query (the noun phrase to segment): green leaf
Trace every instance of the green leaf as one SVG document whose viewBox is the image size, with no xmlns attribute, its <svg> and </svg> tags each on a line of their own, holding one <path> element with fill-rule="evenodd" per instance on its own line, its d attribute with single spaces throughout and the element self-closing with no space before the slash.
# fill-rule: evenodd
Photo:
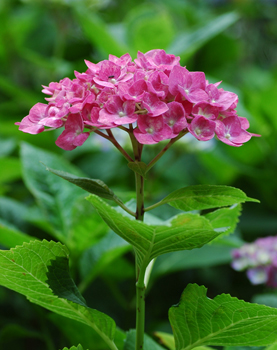
<svg viewBox="0 0 277 350">
<path fill-rule="evenodd" d="M 272 307 L 277 308 L 277 295 L 272 293 L 273 294 L 267 293 L 263 293 L 265 294 L 260 294 L 254 295 L 251 301 L 254 303 L 260 304 Z"/>
<path fill-rule="evenodd" d="M 187 60 L 190 57 L 202 46 L 211 39 L 223 31 L 236 22 L 239 18 L 238 14 L 234 12 L 229 12 L 217 17 L 206 23 L 202 26 L 189 33 L 183 33 L 176 37 L 172 44 L 168 47 L 166 51 L 172 54 L 181 56 L 183 60 Z"/>
<path fill-rule="evenodd" d="M 44 215 L 45 220 L 49 223 L 47 231 L 64 243 L 72 250 L 78 253 L 95 243 L 95 238 L 100 237 L 105 234 L 107 230 L 97 217 L 90 207 L 83 199 L 86 192 L 82 189 L 47 171 L 41 163 L 41 161 L 54 168 L 59 167 L 79 177 L 83 175 L 80 171 L 70 164 L 63 158 L 51 153 L 25 143 L 23 143 L 21 149 L 22 169 L 24 181 L 27 187 L 37 200 L 39 206 Z M 49 224 L 53 231 L 49 232 Z"/>
<path fill-rule="evenodd" d="M 195 284 L 189 284 L 184 291 L 179 304 L 170 308 L 169 313 L 169 318 L 173 331 L 176 346 L 176 350 L 188 350 L 196 347 L 205 345 L 224 346 L 232 345 L 237 346 L 241 345 L 248 346 L 262 346 L 271 344 L 277 340 L 277 310 L 269 307 L 250 303 L 243 301 L 226 294 L 219 295 L 212 299 L 207 298 L 206 294 L 207 290 L 204 286 L 199 286 Z"/>
<path fill-rule="evenodd" d="M 155 205 L 155 207 L 167 203 L 176 208 L 184 211 L 188 211 L 208 209 L 233 205 L 234 204 L 242 203 L 248 201 L 258 202 L 260 201 L 250 198 L 248 198 L 244 192 L 238 189 L 231 187 L 227 186 L 205 185 L 193 185 L 177 190 L 173 192 Z"/>
<path fill-rule="evenodd" d="M 20 161 L 18 158 L 12 157 L 7 157 L 5 158 L 0 158 L 0 169 L 2 169 L 2 171 L 0 171 L 0 183 L 7 182 L 11 182 L 13 181 L 21 178 L 21 168 Z"/>
<path fill-rule="evenodd" d="M 68 250 L 61 243 L 42 241 L 34 241 L 7 251 L 0 251 L 0 284 L 8 288 L 26 296 L 28 300 L 49 310 L 82 323 L 89 326 L 97 332 L 109 345 L 113 345 L 113 341 L 115 330 L 115 323 L 110 317 L 96 310 L 87 307 L 84 300 L 70 276 L 68 264 Z"/>
<path fill-rule="evenodd" d="M 44 166 L 40 162 L 46 163 L 50 166 L 59 166 L 66 170 L 79 175 L 77 170 L 62 158 L 56 155 L 25 143 L 23 143 L 21 147 L 22 172 L 25 185 L 37 200 L 39 205 L 43 212 L 47 220 L 51 224 L 53 231 L 53 235 L 63 242 L 66 242 L 70 234 L 72 223 L 72 212 L 75 201 L 84 195 L 84 191 L 78 188 L 46 171 Z"/>
<path fill-rule="evenodd" d="M 210 222 L 213 228 L 217 229 L 225 226 L 229 228 L 224 232 L 224 235 L 229 235 L 227 234 L 233 233 L 239 220 L 239 217 L 242 209 L 240 204 L 236 204 L 228 208 L 222 208 L 214 211 L 205 215 L 204 215 Z M 220 240 L 222 238 L 222 234 L 218 239 Z"/>
<path fill-rule="evenodd" d="M 83 280 L 80 286 L 79 286 L 81 290 L 95 279 L 106 267 L 112 263 L 119 257 L 126 253 L 131 247 L 120 237 L 113 232 L 110 231 L 103 239 L 84 252 L 80 261 L 81 277 L 82 275 Z"/>
<path fill-rule="evenodd" d="M 90 11 L 88 12 L 86 7 L 81 5 L 80 2 L 75 1 L 71 3 L 74 11 L 78 19 L 78 22 L 87 38 L 102 54 L 106 58 L 110 53 L 119 57 L 128 52 L 128 47 L 120 43 L 110 34 L 105 22 L 94 12 Z"/>
<path fill-rule="evenodd" d="M 171 350 L 175 350 L 175 343 L 174 336 L 171 334 L 163 332 L 156 332 L 154 333 L 157 338 L 159 338 L 159 342 L 163 345 L 164 345 Z M 195 347 L 194 350 L 213 350 L 213 348 L 205 346 L 198 346 L 200 347 Z"/>
<path fill-rule="evenodd" d="M 69 348 L 66 347 L 62 349 L 65 350 L 84 350 L 82 346 L 80 344 L 76 347 L 77 346 L 73 346 Z"/>
<path fill-rule="evenodd" d="M 143 162 L 134 161 L 136 162 L 132 162 L 128 163 L 128 167 L 136 173 L 140 175 L 145 179 L 147 179 L 146 170 L 148 165 Z"/>
<path fill-rule="evenodd" d="M 160 225 L 149 225 L 143 222 L 134 220 L 122 214 L 93 194 L 87 198 L 96 209 L 102 218 L 112 230 L 132 245 L 137 252 L 139 267 L 146 267 L 151 260 L 158 256 L 169 252 L 181 250 L 188 250 L 201 247 L 219 235 L 221 230 L 214 230 L 207 219 L 196 214 L 181 214 Z"/>
<path fill-rule="evenodd" d="M 136 330 L 133 329 L 128 332 L 127 333 L 127 337 L 125 341 L 125 343 L 124 350 L 135 350 L 136 338 Z M 166 350 L 158 344 L 150 337 L 146 334 L 144 334 L 144 345 L 143 350 Z"/>
<path fill-rule="evenodd" d="M 266 348 L 265 350 L 277 350 L 277 342 L 274 343 Z"/>
<path fill-rule="evenodd" d="M 189 251 L 184 251 L 169 253 L 162 256 L 157 259 L 154 266 L 151 278 L 156 278 L 173 272 L 180 271 L 187 269 L 207 267 L 230 263 L 232 261 L 231 252 L 234 248 L 215 244 L 208 244 L 198 249 L 194 249 Z"/>
<path fill-rule="evenodd" d="M 23 339 L 29 338 L 36 339 L 34 338 L 41 339 L 42 335 L 38 332 L 32 331 L 26 327 L 26 328 L 17 324 L 14 324 L 10 323 L 3 326 L 1 327 L 0 334 L 0 344 L 1 348 L 5 349 L 8 348 L 12 348 L 12 346 L 14 346 L 13 348 L 17 348 L 16 345 L 12 345 L 15 343 L 24 343 Z M 6 344 L 9 344 L 9 347 L 6 346 Z"/>
<path fill-rule="evenodd" d="M 80 254 L 101 240 L 107 233 L 109 229 L 103 220 L 99 216 L 97 212 L 91 207 L 92 206 L 81 198 L 72 209 L 72 219 L 71 236 L 69 242 L 71 247 L 74 251 L 74 255 Z"/>
<path fill-rule="evenodd" d="M 55 313 L 50 313 L 48 317 L 62 333 L 67 339 L 69 344 L 77 344 L 81 342 L 83 347 L 87 349 L 107 350 L 107 345 L 99 335 L 95 332 L 91 332 L 91 327 L 87 326 L 82 323 L 76 321 L 62 316 Z M 126 336 L 120 329 L 116 329 L 114 341 L 117 346 L 119 350 L 123 348 L 123 343 Z"/>
<path fill-rule="evenodd" d="M 0 245 L 4 246 L 8 248 L 15 247 L 16 245 L 20 245 L 24 243 L 25 242 L 30 242 L 30 241 L 35 239 L 36 238 L 23 233 L 16 229 L 11 227 L 6 224 L 0 219 Z"/>
<path fill-rule="evenodd" d="M 67 172 L 57 170 L 50 168 L 46 166 L 46 170 L 47 170 L 56 175 L 60 177 L 90 193 L 95 194 L 102 198 L 113 200 L 117 199 L 117 198 L 111 189 L 102 181 L 98 179 L 92 179 L 84 177 L 80 177 L 69 173 Z"/>
<path fill-rule="evenodd" d="M 175 34 L 174 22 L 168 11 L 167 11 L 160 6 L 156 6 L 148 3 L 147 5 L 143 4 L 135 7 L 128 13 L 125 23 L 126 23 L 126 34 L 129 45 L 134 48 L 135 52 L 139 51 L 146 52 L 153 49 L 166 49 L 174 38 Z"/>
<path fill-rule="evenodd" d="M 0 157 L 3 157 L 9 155 L 13 152 L 16 147 L 16 140 L 13 138 L 3 138 L 1 135 L 0 137 Z"/>
<path fill-rule="evenodd" d="M 159 343 L 160 343 L 168 348 L 170 349 L 168 350 L 175 350 L 175 343 L 173 334 L 171 334 L 163 332 L 155 332 L 154 335 L 159 339 Z"/>
</svg>

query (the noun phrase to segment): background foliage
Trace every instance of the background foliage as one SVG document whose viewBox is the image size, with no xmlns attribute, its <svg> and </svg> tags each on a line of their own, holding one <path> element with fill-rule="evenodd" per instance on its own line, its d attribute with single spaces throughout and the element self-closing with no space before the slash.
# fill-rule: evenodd
<svg viewBox="0 0 277 350">
<path fill-rule="evenodd" d="M 156 48 L 181 56 L 181 64 L 192 70 L 204 71 L 212 82 L 223 80 L 223 87 L 239 94 L 239 115 L 249 118 L 252 132 L 261 134 L 263 138 L 255 138 L 240 148 L 233 148 L 219 142 L 198 142 L 187 137 L 172 148 L 150 172 L 146 184 L 147 200 L 150 204 L 178 188 L 196 184 L 224 184 L 240 188 L 249 196 L 260 200 L 262 204 L 248 203 L 243 205 L 243 212 L 237 231 L 227 240 L 192 251 L 170 253 L 158 258 L 154 268 L 147 299 L 146 329 L 149 335 L 156 331 L 170 332 L 167 319 L 167 309 L 177 303 L 184 288 L 188 283 L 204 284 L 208 289 L 209 298 L 224 292 L 247 301 L 255 300 L 264 303 L 277 305 L 274 295 L 262 286 L 251 286 L 243 273 L 233 272 L 229 265 L 231 248 L 259 237 L 277 234 L 277 184 L 276 180 L 277 160 L 277 97 L 277 5 L 275 1 L 149 0 L 104 0 L 1 0 L 0 6 L 0 247 L 6 249 L 29 241 L 33 238 L 59 240 L 69 248 L 71 263 L 71 273 L 90 306 L 106 313 L 114 319 L 119 327 L 125 330 L 134 327 L 134 278 L 133 255 L 129 246 L 107 229 L 88 202 L 84 201 L 85 192 L 46 171 L 39 161 L 44 159 L 49 167 L 102 180 L 126 201 L 132 197 L 134 189 L 134 178 L 123 157 L 99 138 L 91 138 L 79 149 L 67 153 L 55 146 L 56 133 L 45 133 L 35 136 L 19 132 L 13 122 L 21 121 L 35 102 L 44 102 L 40 87 L 67 76 L 72 79 L 74 70 L 82 71 L 86 69 L 84 58 L 96 62 L 107 58 L 109 53 L 120 56 L 128 51 L 134 59 L 138 50 L 143 52 Z M 0 292 L 0 348 L 35 349 L 50 350 L 78 344 L 81 325 L 31 304 L 24 297 L 1 287 Z M 96 343 L 99 349 L 105 349 L 100 340 L 85 328 L 82 335 L 82 344 L 85 349 Z M 169 205 L 156 208 L 154 214 L 164 220 L 176 212 Z M 149 146 L 149 158 L 156 153 L 156 146 Z"/>
</svg>

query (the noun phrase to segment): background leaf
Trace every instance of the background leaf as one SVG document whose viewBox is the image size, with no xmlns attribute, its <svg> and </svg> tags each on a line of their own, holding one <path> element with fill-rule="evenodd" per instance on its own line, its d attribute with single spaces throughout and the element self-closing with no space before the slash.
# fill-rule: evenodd
<svg viewBox="0 0 277 350">
<path fill-rule="evenodd" d="M 99 242 L 88 249 L 84 252 L 80 260 L 80 267 L 81 277 L 84 279 L 79 287 L 82 290 L 107 268 L 107 266 L 113 263 L 115 259 L 122 255 L 131 250 L 131 246 L 127 244 L 127 242 L 113 232 L 110 231 L 106 236 L 102 238 Z"/>
<path fill-rule="evenodd" d="M 231 25 L 235 23 L 239 18 L 238 14 L 234 12 L 229 12 L 217 17 L 212 19 L 207 23 L 198 28 L 193 30 L 189 33 L 185 33 L 179 34 L 167 49 L 167 51 L 175 55 L 180 55 L 183 59 L 187 59 L 192 56 L 193 53 L 208 41 L 223 31 Z"/>
<path fill-rule="evenodd" d="M 255 304 L 248 303 L 226 294 L 218 295 L 212 300 L 206 297 L 206 293 L 207 289 L 203 286 L 199 286 L 190 284 L 186 288 L 183 293 L 179 304 L 170 308 L 169 313 L 169 318 L 173 331 L 176 346 L 176 350 L 189 349 L 202 345 L 211 345 L 222 346 L 232 345 L 236 346 L 241 345 L 253 346 L 268 345 L 277 340 L 277 334 L 276 330 L 277 324 L 277 309 Z"/>
<path fill-rule="evenodd" d="M 103 236 L 107 231 L 106 227 L 102 224 L 95 212 L 93 213 L 92 209 L 83 199 L 86 192 L 82 189 L 49 172 L 47 172 L 41 162 L 45 163 L 51 167 L 59 167 L 71 173 L 76 174 L 77 178 L 83 175 L 81 171 L 71 165 L 64 159 L 54 154 L 24 143 L 21 148 L 21 154 L 24 182 L 37 201 L 46 220 L 52 228 L 51 234 L 66 244 L 71 250 L 74 246 L 74 254 L 78 254 L 84 249 L 89 247 L 94 243 L 96 238 Z"/>
</svg>

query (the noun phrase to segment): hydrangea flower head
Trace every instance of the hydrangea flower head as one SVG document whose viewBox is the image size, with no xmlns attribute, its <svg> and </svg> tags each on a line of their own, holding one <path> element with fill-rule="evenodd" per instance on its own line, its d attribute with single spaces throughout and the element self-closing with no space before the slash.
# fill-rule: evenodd
<svg viewBox="0 0 277 350">
<path fill-rule="evenodd" d="M 107 131 L 114 128 L 124 128 L 132 132 L 140 144 L 154 144 L 164 140 L 171 140 L 179 135 L 189 133 L 194 136 L 197 140 L 206 141 L 216 137 L 224 143 L 232 146 L 239 147 L 253 136 L 260 136 L 247 131 L 249 124 L 246 118 L 239 117 L 235 109 L 239 99 L 235 93 L 226 91 L 218 87 L 219 83 L 211 84 L 206 80 L 204 72 L 191 72 L 186 68 L 179 65 L 180 58 L 158 49 L 144 53 L 139 52 L 134 62 L 129 54 L 118 57 L 110 55 L 108 60 L 102 61 L 96 64 L 86 60 L 87 70 L 83 73 L 75 72 L 75 79 L 65 78 L 58 82 L 52 82 L 41 90 L 47 95 L 45 99 L 49 104 L 38 103 L 32 107 L 28 115 L 20 122 L 16 123 L 21 131 L 33 134 L 37 134 L 50 129 L 65 128 L 55 143 L 60 147 L 66 150 L 71 150 L 82 145 L 92 132 L 103 129 Z"/>
<path fill-rule="evenodd" d="M 247 275 L 249 279 L 252 284 L 265 284 L 276 289 L 277 285 L 277 237 L 268 236 L 270 237 L 257 239 L 255 242 L 243 245 L 241 248 L 233 250 L 232 255 L 233 259 L 232 266 L 234 269 L 239 271 L 247 269 Z"/>
</svg>

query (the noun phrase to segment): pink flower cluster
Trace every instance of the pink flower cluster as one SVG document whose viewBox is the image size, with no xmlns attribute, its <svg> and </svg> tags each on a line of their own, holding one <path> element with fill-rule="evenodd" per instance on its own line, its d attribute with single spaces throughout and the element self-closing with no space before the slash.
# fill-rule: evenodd
<svg viewBox="0 0 277 350">
<path fill-rule="evenodd" d="M 163 50 L 152 50 L 144 54 L 139 51 L 134 63 L 128 53 L 119 58 L 110 54 L 109 59 L 95 64 L 85 60 L 88 69 L 83 73 L 75 72 L 76 79 L 71 80 L 67 77 L 59 82 L 52 82 L 42 90 L 47 96 L 48 104 L 38 103 L 32 107 L 28 115 L 19 124 L 19 130 L 27 133 L 36 134 L 43 132 L 46 127 L 53 129 L 64 127 L 64 130 L 58 138 L 55 144 L 66 150 L 71 150 L 83 144 L 91 132 L 97 129 L 109 129 L 132 124 L 131 129 L 140 144 L 154 144 L 160 141 L 177 137 L 183 131 L 190 132 L 197 140 L 206 141 L 211 139 L 215 136 L 224 143 L 233 146 L 240 146 L 254 136 L 260 136 L 248 132 L 249 123 L 246 118 L 238 116 L 235 110 L 238 102 L 237 94 L 218 88 L 220 83 L 211 84 L 207 81 L 203 72 L 190 72 L 179 64 L 180 58 L 167 53 Z"/>
<path fill-rule="evenodd" d="M 277 237 L 268 236 L 269 237 L 257 239 L 254 243 L 245 244 L 241 248 L 233 250 L 232 255 L 233 259 L 232 266 L 235 270 L 239 270 L 239 271 L 247 269 L 247 275 L 249 279 L 252 284 L 262 284 L 264 283 L 269 286 L 275 288 L 277 287 Z"/>
</svg>

